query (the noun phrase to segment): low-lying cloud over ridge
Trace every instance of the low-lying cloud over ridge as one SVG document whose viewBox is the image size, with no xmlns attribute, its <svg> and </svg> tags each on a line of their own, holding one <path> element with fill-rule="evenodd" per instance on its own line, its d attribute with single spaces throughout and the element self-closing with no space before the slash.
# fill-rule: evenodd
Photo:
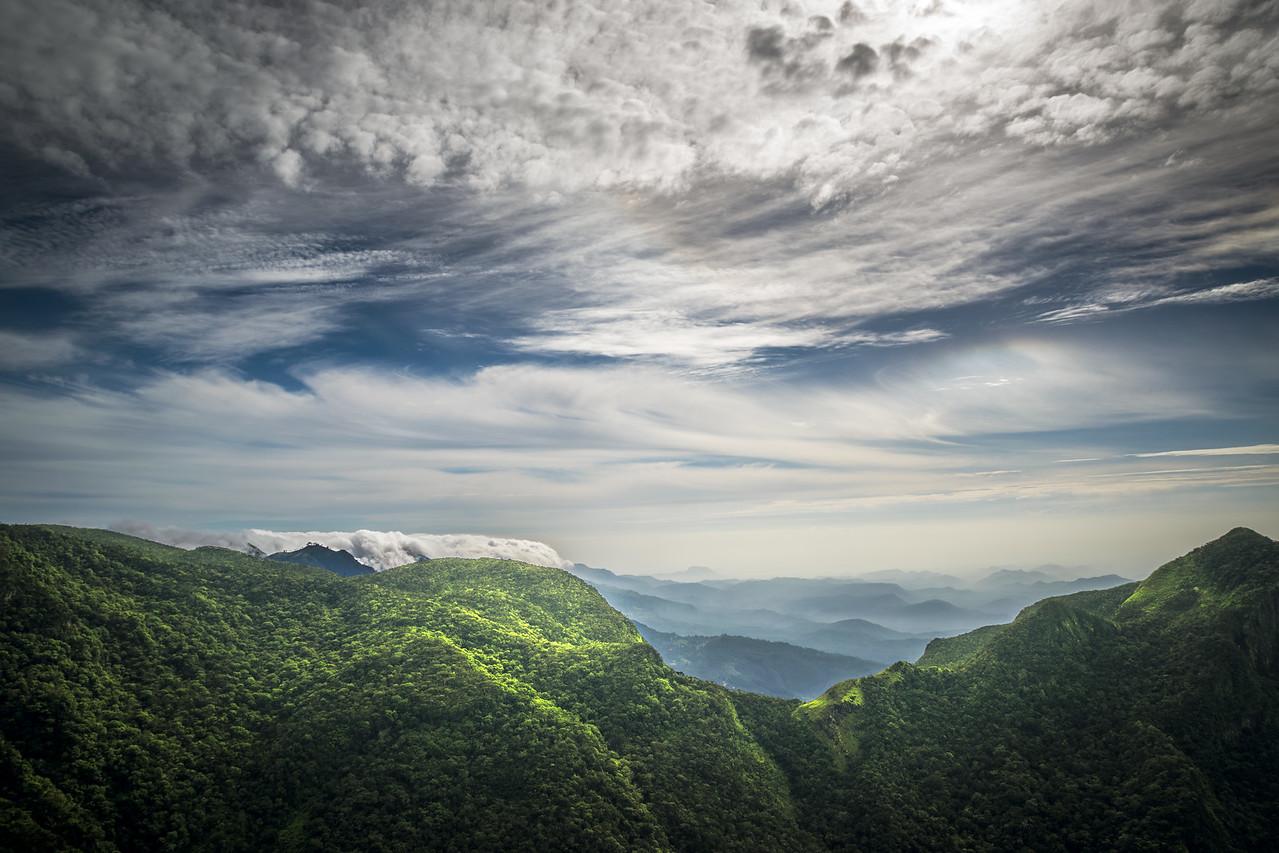
<svg viewBox="0 0 1279 853">
<path fill-rule="evenodd" d="M 329 531 L 285 532 L 252 528 L 235 532 L 207 532 L 157 526 L 142 522 L 122 521 L 111 526 L 117 531 L 188 549 L 210 545 L 244 551 L 251 545 L 268 554 L 296 550 L 312 542 L 331 548 L 350 552 L 355 558 L 379 571 L 414 562 L 419 558 L 463 557 L 468 558 L 491 557 L 560 568 L 570 565 L 554 549 L 542 542 L 469 534 L 430 534 L 393 531 L 359 530 L 352 532 Z"/>
</svg>

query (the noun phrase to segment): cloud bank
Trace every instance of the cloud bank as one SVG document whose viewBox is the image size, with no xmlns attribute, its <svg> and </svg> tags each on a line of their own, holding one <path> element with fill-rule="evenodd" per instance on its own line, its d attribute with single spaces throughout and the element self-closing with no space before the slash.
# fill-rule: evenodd
<svg viewBox="0 0 1279 853">
<path fill-rule="evenodd" d="M 5 123 L 8 140 L 72 172 L 118 172 L 142 158 L 207 172 L 231 162 L 251 162 L 286 185 L 306 184 L 334 166 L 349 166 L 423 187 L 455 180 L 480 190 L 515 185 L 555 192 L 607 187 L 680 190 L 705 174 L 795 178 L 816 205 L 890 183 L 924 159 L 926 146 L 949 139 L 1004 138 L 1038 146 L 1097 145 L 1187 112 L 1232 113 L 1277 91 L 1274 6 L 1243 0 L 1068 2 L 1047 10 L 1020 0 L 946 0 L 940 3 L 749 2 L 687 3 L 670 0 L 571 2 L 328 3 L 286 9 L 257 3 L 224 2 L 214 17 L 198 2 L 147 3 L 127 0 L 54 0 L 2 4 L 0 104 L 22 121 Z"/>
<path fill-rule="evenodd" d="M 569 565 L 554 549 L 542 542 L 468 534 L 430 534 L 375 530 L 286 532 L 257 529 L 221 533 L 196 531 L 139 522 L 122 521 L 112 525 L 113 530 L 188 549 L 208 545 L 247 551 L 250 544 L 268 554 L 296 550 L 313 541 L 334 549 L 346 550 L 362 562 L 378 570 L 384 570 L 414 562 L 419 558 L 462 557 L 467 558 L 492 557 L 560 568 Z"/>
</svg>

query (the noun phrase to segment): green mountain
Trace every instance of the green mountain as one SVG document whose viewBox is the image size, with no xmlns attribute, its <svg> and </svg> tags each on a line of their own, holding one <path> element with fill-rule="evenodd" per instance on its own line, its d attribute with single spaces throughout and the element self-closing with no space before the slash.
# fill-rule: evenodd
<svg viewBox="0 0 1279 853">
<path fill-rule="evenodd" d="M 0 542 L 0 850 L 610 850 L 817 849 L 797 820 L 782 774 L 742 725 L 726 691 L 672 673 L 629 623 L 586 585 L 559 570 L 496 560 L 434 560 L 359 579 L 208 547 L 188 552 L 116 534 L 49 527 L 2 527 Z"/>
<path fill-rule="evenodd" d="M 687 636 L 657 631 L 641 623 L 635 623 L 641 634 L 656 650 L 667 664 L 677 671 L 732 688 L 781 697 L 811 699 L 822 693 L 834 682 L 879 671 L 884 667 L 883 663 L 783 643 L 729 635 L 707 636 Z"/>
<path fill-rule="evenodd" d="M 921 661 L 837 684 L 809 704 L 732 691 L 675 672 L 593 588 L 559 570 L 497 560 L 438 560 L 356 578 L 208 547 L 188 552 L 102 531 L 0 526 L 0 849 L 35 850 L 1198 850 L 1268 849 L 1279 825 L 1279 544 L 1240 529 L 1159 569 L 1142 583 L 1051 599 L 1026 608 L 1013 622 L 930 643 Z"/>
<path fill-rule="evenodd" d="M 269 555 L 268 559 L 322 568 L 347 577 L 373 574 L 374 570 L 358 560 L 348 551 L 333 549 L 313 542 L 293 551 L 279 552 Z"/>
<path fill-rule="evenodd" d="M 1251 531 L 1238 529 L 1160 568 L 1142 583 L 1050 599 L 1026 608 L 1014 622 L 931 643 L 917 665 L 898 664 L 875 676 L 842 683 L 800 710 L 844 763 L 836 794 L 817 792 L 814 820 L 825 821 L 822 834 L 839 846 L 923 849 L 1182 849 L 1201 850 L 1266 849 L 1279 834 L 1279 545 Z"/>
</svg>

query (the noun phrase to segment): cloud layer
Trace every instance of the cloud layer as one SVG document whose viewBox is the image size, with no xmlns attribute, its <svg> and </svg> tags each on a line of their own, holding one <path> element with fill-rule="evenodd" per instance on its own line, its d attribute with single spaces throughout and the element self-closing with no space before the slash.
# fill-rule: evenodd
<svg viewBox="0 0 1279 853">
<path fill-rule="evenodd" d="M 185 548 L 211 545 L 247 551 L 250 544 L 268 554 L 296 550 L 312 542 L 349 552 L 362 562 L 378 570 L 384 570 L 414 562 L 419 558 L 463 557 L 467 558 L 492 557 L 560 568 L 568 564 L 550 547 L 542 542 L 467 534 L 430 534 L 393 531 L 361 530 L 350 532 L 329 531 L 285 532 L 257 529 L 220 533 L 196 531 L 128 521 L 113 523 L 112 528 L 121 532 Z"/>
<path fill-rule="evenodd" d="M 1279 14 L 1273 4 L 1243 0 L 1068 2 L 1045 8 L 1030 0 L 944 0 L 940 2 L 560 2 L 313 4 L 285 10 L 253 2 L 221 3 L 216 17 L 195 1 L 57 0 L 38 6 L 0 2 L 0 100 L 9 115 L 0 142 L 77 183 L 77 192 L 17 195 L 0 228 L 5 284 L 66 289 L 87 303 L 72 344 L 89 350 L 144 346 L 152 360 L 224 364 L 333 339 L 350 326 L 352 314 L 391 304 L 425 318 L 422 327 L 484 335 L 513 356 L 643 361 L 691 372 L 739 373 L 800 353 L 922 343 L 955 334 L 940 312 L 990 304 L 1012 318 L 1068 323 L 1144 308 L 1274 298 L 1274 278 L 1256 278 L 1256 268 L 1275 264 L 1279 208 L 1271 191 L 1279 166 Z"/>
<path fill-rule="evenodd" d="M 554 3 L 510 2 L 375 3 L 355 9 L 338 2 L 289 10 L 247 2 L 222 4 L 214 17 L 195 1 L 154 4 L 116 0 L 54 0 L 40 5 L 4 4 L 3 104 L 24 121 L 7 124 L 10 140 L 73 172 L 126 171 L 139 157 L 206 171 L 230 161 L 252 160 L 287 185 L 303 184 L 335 163 L 425 186 L 456 179 L 479 189 L 515 185 L 568 192 L 586 187 L 682 189 L 705 173 L 763 178 L 795 176 L 817 204 L 881 187 L 915 166 L 939 140 L 1002 137 L 1038 145 L 1092 145 L 1157 124 L 1181 112 L 1229 113 L 1276 92 L 1275 11 L 1269 4 L 1239 0 L 1072 2 L 1048 10 L 1018 0 L 946 0 L 940 3 L 687 3 L 659 0 Z"/>
<path fill-rule="evenodd" d="M 477 526 L 548 541 L 579 559 L 596 559 L 582 544 L 596 530 L 647 551 L 632 538 L 662 540 L 675 530 L 730 531 L 765 524 L 835 528 L 876 519 L 878 513 L 1006 514 L 1019 504 L 1066 516 L 1063 507 L 1097 507 L 1137 500 L 1149 505 L 1209 494 L 1222 511 L 1279 488 L 1271 444 L 1196 444 L 1172 467 L 1161 423 L 1204 421 L 1227 409 L 1245 425 L 1265 423 L 1270 408 L 1252 385 L 1224 388 L 1198 349 L 1178 363 L 1172 349 L 1117 354 L 1095 346 L 1065 347 L 1015 340 L 1000 347 L 964 348 L 884 369 L 871 382 L 734 384 L 635 368 L 492 367 L 464 380 L 434 379 L 338 367 L 307 374 L 298 390 L 221 373 L 171 374 L 130 392 L 82 387 L 54 397 L 11 388 L 0 400 L 11 415 L 0 436 L 10 471 L 1 497 L 7 511 L 48 518 L 51 506 L 136 518 L 162 504 L 176 520 L 198 512 L 208 527 L 295 530 L 290 519 L 348 518 L 370 528 L 409 527 L 422 517 L 457 530 Z M 243 533 L 263 549 L 323 541 L 390 563 L 421 552 L 494 553 L 544 561 L 529 545 L 377 534 L 260 533 Z M 1253 370 L 1249 382 L 1275 383 L 1273 362 L 1267 377 Z M 1216 457 L 1227 454 L 1254 455 L 1223 466 Z M 1223 363 L 1238 364 L 1236 353 L 1222 352 Z"/>
</svg>

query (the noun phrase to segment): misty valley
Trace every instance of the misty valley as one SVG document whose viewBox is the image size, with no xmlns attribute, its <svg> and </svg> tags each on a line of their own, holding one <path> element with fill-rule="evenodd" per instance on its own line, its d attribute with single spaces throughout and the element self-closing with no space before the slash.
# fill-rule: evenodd
<svg viewBox="0 0 1279 853">
<path fill-rule="evenodd" d="M 971 582 L 935 572 L 880 572 L 871 579 L 781 577 L 751 581 L 706 577 L 695 583 L 616 573 L 575 563 L 569 570 L 596 588 L 609 604 L 633 620 L 644 637 L 674 669 L 730 687 L 786 697 L 813 699 L 835 681 L 876 672 L 897 661 L 915 662 L 931 639 L 962 633 L 988 624 L 1011 621 L 1023 607 L 1047 597 L 1116 586 L 1130 582 L 1116 575 L 1074 577 L 1077 572 L 1057 565 L 1030 570 L 999 569 Z"/>
</svg>

